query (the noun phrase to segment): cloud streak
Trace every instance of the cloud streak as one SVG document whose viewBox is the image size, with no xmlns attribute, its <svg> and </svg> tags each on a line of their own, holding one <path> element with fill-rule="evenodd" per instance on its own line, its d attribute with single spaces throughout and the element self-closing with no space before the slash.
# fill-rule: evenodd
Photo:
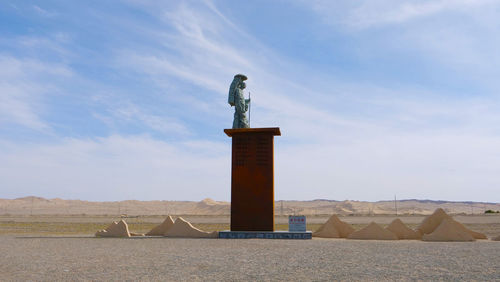
<svg viewBox="0 0 500 282">
<path fill-rule="evenodd" d="M 46 63 L 40 61 L 29 59 L 19 59 L 9 56 L 0 56 L 0 64 L 2 68 L 0 71 L 0 122 L 4 124 L 14 124 L 40 131 L 44 131 L 50 129 L 50 125 L 46 123 L 40 115 L 43 107 L 43 97 L 51 92 L 55 91 L 56 86 L 50 83 L 42 82 L 46 80 L 57 79 L 61 77 L 71 77 L 73 72 L 63 65 Z"/>
<path fill-rule="evenodd" d="M 203 152 L 210 144 L 176 143 L 172 144 L 156 140 L 148 136 L 133 136 L 129 137 L 113 135 L 105 138 L 83 139 L 73 139 L 67 138 L 56 144 L 41 144 L 21 145 L 8 142 L 1 142 L 0 160 L 6 165 L 0 172 L 2 181 L 3 193 L 2 197 L 13 198 L 29 194 L 44 195 L 48 197 L 58 197 L 64 194 L 66 198 L 79 199 L 106 200 L 147 199 L 200 200 L 206 197 L 227 199 L 229 161 L 224 157 L 209 155 Z M 202 193 L 198 191 L 208 183 L 212 183 L 212 187 Z M 29 171 L 29 177 L 25 176 Z"/>
<path fill-rule="evenodd" d="M 369 1 L 370 0 L 351 2 L 353 1 L 339 1 L 335 2 L 319 0 L 304 2 L 304 5 L 309 5 L 314 11 L 323 16 L 324 20 L 330 23 L 336 22 L 355 29 L 362 29 L 388 25 L 401 24 L 418 20 L 422 18 L 448 12 L 457 12 L 467 14 L 473 9 L 486 7 L 498 4 L 498 2 L 491 0 L 479 0 L 475 1 L 467 0 L 410 1 L 381 0 Z"/>
</svg>

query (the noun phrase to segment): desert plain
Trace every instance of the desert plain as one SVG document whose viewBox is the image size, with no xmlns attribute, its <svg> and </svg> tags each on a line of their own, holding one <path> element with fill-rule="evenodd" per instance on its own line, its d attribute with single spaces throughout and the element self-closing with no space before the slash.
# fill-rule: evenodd
<svg viewBox="0 0 500 282">
<path fill-rule="evenodd" d="M 0 206 L 0 210 L 9 211 L 0 214 L 0 281 L 21 280 L 159 280 L 182 281 L 212 280 L 223 281 L 248 280 L 470 280 L 491 281 L 500 280 L 500 241 L 478 240 L 474 242 L 428 242 L 413 240 L 381 241 L 313 238 L 312 240 L 212 239 L 163 238 L 95 238 L 93 234 L 115 220 L 124 219 L 132 232 L 145 233 L 166 218 L 165 210 L 157 215 L 150 213 L 143 214 L 121 203 L 119 213 L 93 213 L 91 207 L 84 213 L 72 214 L 63 209 L 41 210 L 34 199 L 27 199 L 23 207 L 15 209 L 13 204 Z M 343 220 L 359 230 L 373 221 L 384 227 L 397 217 L 410 227 L 415 229 L 433 207 L 428 207 L 429 203 L 423 203 L 421 207 L 412 207 L 425 211 L 421 214 L 407 212 L 401 215 L 373 212 L 375 204 L 361 212 L 336 213 Z M 432 203 L 437 206 L 446 204 L 453 218 L 473 230 L 484 233 L 490 238 L 500 235 L 500 214 L 481 214 L 481 205 L 457 204 L 455 214 L 451 203 Z M 174 217 L 181 216 L 203 231 L 228 230 L 230 215 L 216 203 L 204 201 L 187 205 L 204 207 L 205 214 L 199 213 L 169 213 Z M 313 213 L 307 215 L 308 230 L 315 231 L 327 220 L 330 214 Z M 278 202 L 275 221 L 277 230 L 287 230 L 287 211 L 282 215 Z M 301 205 L 310 210 L 326 210 L 309 203 Z M 289 211 L 308 214 L 297 205 Z M 46 200 L 43 205 L 53 207 L 59 205 Z M 472 208 L 476 210 L 477 214 L 466 214 Z M 207 206 L 216 206 L 212 214 Z M 126 215 L 122 209 L 128 209 Z M 484 208 L 492 207 L 482 204 Z"/>
</svg>

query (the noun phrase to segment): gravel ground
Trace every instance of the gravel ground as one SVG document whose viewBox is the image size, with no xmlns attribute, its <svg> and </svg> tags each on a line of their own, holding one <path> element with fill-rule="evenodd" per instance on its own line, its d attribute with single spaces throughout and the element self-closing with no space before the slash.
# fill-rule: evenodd
<svg viewBox="0 0 500 282">
<path fill-rule="evenodd" d="M 196 280 L 400 280 L 463 280 L 500 281 L 500 242 L 482 241 L 467 243 L 433 243 L 417 241 L 362 241 L 338 239 L 290 240 L 261 240 L 187 239 L 157 238 L 140 238 L 128 239 L 67 237 L 49 238 L 22 238 L 10 236 L 0 236 L 0 280 L 52 280 Z"/>
</svg>

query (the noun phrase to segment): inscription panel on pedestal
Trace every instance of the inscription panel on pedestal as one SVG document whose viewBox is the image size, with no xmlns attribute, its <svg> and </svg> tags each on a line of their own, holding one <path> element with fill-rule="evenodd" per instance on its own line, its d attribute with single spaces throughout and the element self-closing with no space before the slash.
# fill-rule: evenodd
<svg viewBox="0 0 500 282">
<path fill-rule="evenodd" d="M 273 137 L 265 136 L 258 136 L 256 142 L 256 165 L 262 167 L 266 167 L 270 165 L 271 165 L 272 157 L 272 141 L 268 140 Z"/>
<path fill-rule="evenodd" d="M 233 138 L 233 163 L 235 166 L 242 167 L 248 164 L 250 160 L 249 144 L 251 143 L 251 137 L 238 136 Z"/>
</svg>

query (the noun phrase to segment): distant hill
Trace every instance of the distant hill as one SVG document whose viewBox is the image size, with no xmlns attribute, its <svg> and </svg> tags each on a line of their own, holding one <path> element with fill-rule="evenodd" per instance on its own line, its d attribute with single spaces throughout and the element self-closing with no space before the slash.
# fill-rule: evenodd
<svg viewBox="0 0 500 282">
<path fill-rule="evenodd" d="M 230 202 L 216 201 L 209 199 L 205 199 L 199 202 L 191 201 L 141 201 L 133 200 L 109 202 L 98 202 L 77 200 L 47 199 L 39 197 L 30 196 L 16 199 L 0 199 L 0 215 L 4 214 L 17 215 L 43 214 L 76 215 L 80 214 L 95 215 L 118 215 L 122 214 L 133 215 L 163 215 L 167 214 L 178 215 L 230 215 Z M 394 201 L 381 201 L 373 202 L 345 200 L 341 201 L 322 199 L 308 201 L 279 201 L 275 202 L 276 215 L 300 214 L 307 215 L 327 215 L 331 214 L 348 215 L 359 215 L 396 214 Z M 432 213 L 437 208 L 442 208 L 447 212 L 453 214 L 481 214 L 488 210 L 500 210 L 500 203 L 464 202 L 440 201 L 408 199 L 397 201 L 398 214 L 409 214 L 424 215 Z"/>
</svg>

